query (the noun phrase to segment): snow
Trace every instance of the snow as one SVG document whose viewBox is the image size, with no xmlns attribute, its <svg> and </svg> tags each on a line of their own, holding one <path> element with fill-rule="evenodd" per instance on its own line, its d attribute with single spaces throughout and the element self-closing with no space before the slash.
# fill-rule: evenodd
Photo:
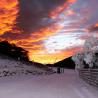
<svg viewBox="0 0 98 98">
<path fill-rule="evenodd" d="M 43 65 L 43 68 L 35 67 L 37 66 L 33 64 L 23 63 L 20 61 L 16 60 L 6 57 L 1 57 L 0 55 L 0 77 L 5 77 L 10 76 L 8 77 L 12 76 L 16 77 L 14 76 L 28 75 L 34 75 L 47 74 L 51 74 L 55 72 L 52 70 L 47 70 L 50 68 L 45 68 Z"/>
<path fill-rule="evenodd" d="M 64 74 L 56 74 L 46 75 L 42 75 L 35 77 L 37 76 L 22 76 L 12 77 L 0 78 L 0 98 L 98 98 L 98 90 L 95 88 L 88 86 L 86 83 L 79 79 L 77 73 L 73 70 L 66 69 Z"/>
</svg>

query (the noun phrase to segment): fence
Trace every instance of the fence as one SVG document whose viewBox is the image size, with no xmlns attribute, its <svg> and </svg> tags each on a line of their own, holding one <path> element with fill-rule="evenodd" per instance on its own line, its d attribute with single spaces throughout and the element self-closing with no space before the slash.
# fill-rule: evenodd
<svg viewBox="0 0 98 98">
<path fill-rule="evenodd" d="M 98 69 L 79 69 L 79 74 L 80 78 L 81 78 L 89 84 L 94 86 L 98 88 Z"/>
</svg>

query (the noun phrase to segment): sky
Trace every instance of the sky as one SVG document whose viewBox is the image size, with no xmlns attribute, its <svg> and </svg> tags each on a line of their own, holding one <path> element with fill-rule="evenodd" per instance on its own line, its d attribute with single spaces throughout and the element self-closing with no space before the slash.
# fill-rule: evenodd
<svg viewBox="0 0 98 98">
<path fill-rule="evenodd" d="M 0 41 L 5 40 L 10 41 L 8 42 L 13 43 L 20 47 L 21 47 L 28 51 L 28 56 L 31 62 L 32 61 L 33 61 L 45 64 L 51 63 L 52 64 L 59 61 L 69 57 L 73 55 L 77 52 L 82 51 L 83 45 L 86 39 L 91 36 L 98 36 L 97 31 L 98 33 L 98 10 L 97 12 L 98 6 L 98 0 L 28 0 L 0 0 Z"/>
</svg>

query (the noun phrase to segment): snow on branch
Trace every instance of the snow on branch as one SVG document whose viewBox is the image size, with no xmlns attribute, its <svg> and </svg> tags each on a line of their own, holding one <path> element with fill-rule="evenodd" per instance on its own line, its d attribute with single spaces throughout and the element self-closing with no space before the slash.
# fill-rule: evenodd
<svg viewBox="0 0 98 98">
<path fill-rule="evenodd" d="M 98 67 L 98 39 L 95 37 L 92 37 L 88 38 L 85 42 L 83 47 L 84 49 L 84 51 L 80 53 L 75 54 L 72 58 L 72 59 L 75 63 L 76 64 L 76 68 L 83 68 L 88 66 L 89 68 Z"/>
<path fill-rule="evenodd" d="M 94 52 L 97 48 L 98 50 L 98 38 L 94 37 L 91 37 L 87 39 L 84 44 L 84 51 L 93 51 L 94 49 Z"/>
</svg>

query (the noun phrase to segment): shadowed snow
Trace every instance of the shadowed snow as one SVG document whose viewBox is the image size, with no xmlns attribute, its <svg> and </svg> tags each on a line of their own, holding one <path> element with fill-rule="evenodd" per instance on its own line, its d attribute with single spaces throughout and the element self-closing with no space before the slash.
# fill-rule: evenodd
<svg viewBox="0 0 98 98">
<path fill-rule="evenodd" d="M 0 98 L 98 98 L 97 90 L 92 88 L 92 87 L 87 86 L 84 82 L 80 81 L 80 80 L 77 76 L 77 75 L 74 70 L 65 70 L 65 73 L 63 74 L 58 74 L 60 75 L 55 74 L 51 75 L 44 75 L 36 77 L 35 76 L 21 77 L 5 78 L 0 79 Z"/>
</svg>

